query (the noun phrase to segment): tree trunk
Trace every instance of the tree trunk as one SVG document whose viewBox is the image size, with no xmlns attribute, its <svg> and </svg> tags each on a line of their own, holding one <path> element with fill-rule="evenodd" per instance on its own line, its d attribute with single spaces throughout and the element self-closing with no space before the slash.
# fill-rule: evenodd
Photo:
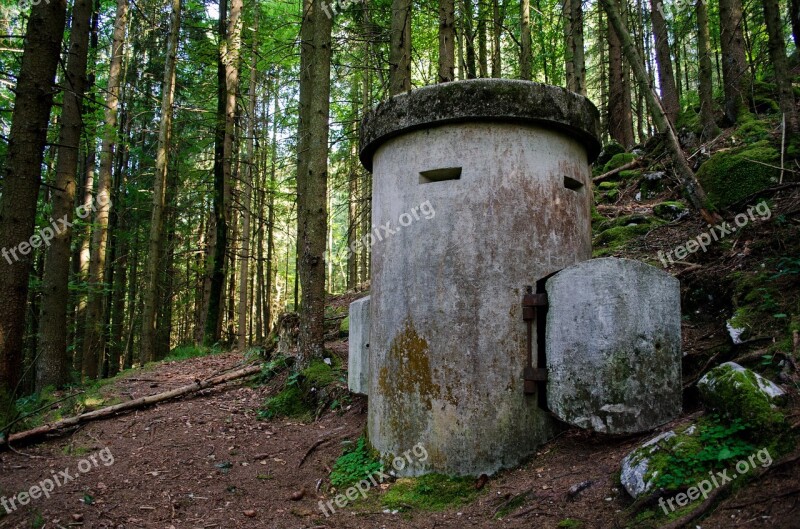
<svg viewBox="0 0 800 529">
<path fill-rule="evenodd" d="M 661 99 L 667 116 L 672 124 L 674 125 L 680 111 L 680 107 L 672 64 L 670 50 L 667 26 L 663 11 L 664 5 L 662 0 L 651 0 L 651 16 L 653 32 L 655 40 L 656 62 L 658 70 Z"/>
<path fill-rule="evenodd" d="M 649 80 L 642 60 L 638 56 L 631 37 L 616 6 L 616 0 L 601 0 L 602 5 L 606 12 L 610 23 L 620 41 L 621 46 L 646 97 L 656 126 L 659 132 L 665 135 L 667 139 L 667 147 L 671 155 L 674 167 L 690 202 L 698 211 L 706 222 L 714 224 L 721 221 L 720 216 L 707 210 L 707 199 L 705 193 L 688 164 L 679 144 L 677 137 L 671 124 L 668 119 L 654 87 L 648 84 Z"/>
<path fill-rule="evenodd" d="M 159 294 L 159 273 L 162 268 L 161 249 L 163 245 L 163 232 L 167 174 L 172 131 L 173 106 L 175 90 L 177 50 L 181 19 L 181 0 L 171 0 L 170 29 L 167 45 L 164 76 L 162 88 L 161 117 L 156 155 L 149 240 L 148 258 L 143 299 L 142 333 L 141 338 L 139 361 L 141 366 L 161 355 L 156 349 L 156 319 Z"/>
<path fill-rule="evenodd" d="M 574 46 L 572 38 L 572 0 L 561 0 L 561 6 L 563 22 L 563 43 L 564 55 L 565 83 L 568 90 L 574 90 L 575 84 L 575 78 L 573 57 L 574 53 Z"/>
<path fill-rule="evenodd" d="M 439 0 L 439 35 L 438 82 L 443 83 L 455 80 L 455 34 L 454 30 L 455 16 L 455 7 L 454 0 Z"/>
<path fill-rule="evenodd" d="M 779 102 L 781 110 L 785 116 L 787 130 L 793 133 L 799 132 L 797 116 L 791 76 L 786 55 L 786 48 L 783 33 L 783 27 L 778 0 L 763 0 L 764 12 L 768 35 L 769 54 L 779 92 Z"/>
<path fill-rule="evenodd" d="M 608 37 L 609 49 L 609 93 L 607 122 L 611 138 L 627 149 L 631 148 L 634 143 L 632 114 L 631 109 L 631 90 L 628 70 L 624 60 L 622 47 L 620 39 L 609 17 Z M 619 0 L 613 0 L 619 5 Z"/>
<path fill-rule="evenodd" d="M 267 238 L 267 261 L 265 291 L 264 316 L 265 333 L 269 334 L 271 327 L 271 318 L 272 314 L 271 307 L 273 284 L 273 270 L 277 267 L 273 266 L 274 252 L 275 195 L 277 188 L 276 170 L 277 168 L 277 115 L 279 107 L 278 79 L 272 84 L 274 92 L 274 104 L 272 125 L 271 152 L 270 160 L 271 160 L 268 207 Z"/>
<path fill-rule="evenodd" d="M 32 7 L 26 31 L 25 48 L 15 90 L 16 94 L 6 159 L 2 194 L 0 198 L 0 246 L 3 256 L 0 260 L 0 294 L 2 298 L 0 305 L 0 406 L 5 396 L 12 396 L 21 376 L 23 344 L 29 277 L 33 262 L 32 244 L 41 174 L 41 168 L 53 95 L 53 84 L 60 53 L 66 17 L 66 0 L 53 0 L 49 3 L 41 2 Z"/>
<path fill-rule="evenodd" d="M 396 95 L 411 90 L 411 12 L 412 4 L 411 0 L 392 0 L 390 55 L 389 59 L 390 67 L 390 95 Z M 304 0 L 307 5 L 310 0 Z M 306 26 L 310 27 L 310 21 Z"/>
<path fill-rule="evenodd" d="M 492 0 L 493 16 L 493 26 L 492 67 L 491 77 L 495 78 L 500 78 L 502 75 L 501 52 L 500 46 L 503 20 L 502 19 L 499 0 Z"/>
<path fill-rule="evenodd" d="M 739 115 L 742 110 L 747 110 L 746 96 L 749 82 L 745 54 L 745 45 L 742 27 L 743 15 L 741 0 L 720 0 L 719 4 L 720 18 L 720 42 L 722 53 L 722 70 L 725 99 L 724 112 L 728 126 L 735 124 Z"/>
<path fill-rule="evenodd" d="M 574 67 L 574 81 L 575 85 L 573 91 L 582 95 L 587 96 L 585 55 L 584 46 L 584 20 L 582 4 L 582 0 L 570 0 L 571 6 L 572 46 L 572 55 Z"/>
<path fill-rule="evenodd" d="M 714 116 L 714 109 L 712 75 L 712 69 L 707 7 L 706 0 L 696 0 L 696 10 L 698 34 L 699 83 L 700 115 L 702 127 L 702 141 L 708 141 L 717 135 L 717 127 Z"/>
<path fill-rule="evenodd" d="M 320 6 L 324 0 L 305 0 L 301 36 L 302 44 L 301 53 L 300 100 L 298 135 L 298 172 L 297 176 L 298 198 L 298 272 L 302 293 L 300 308 L 300 327 L 298 347 L 299 366 L 307 365 L 313 358 L 321 358 L 324 352 L 325 262 L 327 223 L 327 179 L 331 51 L 331 20 L 320 13 Z M 409 51 L 408 43 L 410 24 L 410 5 L 400 6 L 393 13 L 393 18 L 402 18 L 408 21 L 398 28 L 393 21 L 392 49 L 395 54 L 400 50 Z M 392 84 L 394 94 L 402 86 L 410 86 L 407 67 L 397 68 Z M 405 58 L 399 58 L 398 62 L 392 60 L 393 66 L 405 62 Z M 402 35 L 399 43 L 396 34 Z"/>
<path fill-rule="evenodd" d="M 83 356 L 83 373 L 86 380 L 96 379 L 103 359 L 105 344 L 103 326 L 104 299 L 103 284 L 108 236 L 108 224 L 111 205 L 112 170 L 117 132 L 117 112 L 128 15 L 128 0 L 118 0 L 114 29 L 106 99 L 105 118 L 97 191 L 94 203 L 96 209 L 88 278 L 89 296 L 87 306 L 87 315 Z"/>
<path fill-rule="evenodd" d="M 473 29 L 472 20 L 474 16 L 474 12 L 472 0 L 462 0 L 462 24 L 464 35 L 466 78 L 471 79 L 476 78 L 476 63 L 475 40 L 475 35 Z"/>
<path fill-rule="evenodd" d="M 530 81 L 532 78 L 532 49 L 530 23 L 530 0 L 521 0 L 520 5 L 520 41 L 521 45 L 520 60 L 520 79 Z"/>
<path fill-rule="evenodd" d="M 243 191 L 242 206 L 242 237 L 241 260 L 239 268 L 239 294 L 237 342 L 240 351 L 245 351 L 248 345 L 248 339 L 247 324 L 250 307 L 248 303 L 248 280 L 249 276 L 251 203 L 253 182 L 253 168 L 255 163 L 254 148 L 254 141 L 256 114 L 256 77 L 258 34 L 258 12 L 256 8 L 253 36 L 253 48 L 251 56 L 249 85 L 248 92 L 248 118 L 246 136 L 246 159 L 242 184 Z"/>
<path fill-rule="evenodd" d="M 478 47 L 479 77 L 484 78 L 488 77 L 488 61 L 487 38 L 487 28 L 486 24 L 487 20 L 487 0 L 478 0 L 478 10 L 477 33 Z"/>
<path fill-rule="evenodd" d="M 242 0 L 231 0 L 229 17 L 227 0 L 220 0 L 218 29 L 221 43 L 218 60 L 218 84 L 217 119 L 215 135 L 214 184 L 214 211 L 216 235 L 213 254 L 208 309 L 205 325 L 204 342 L 208 345 L 212 345 L 220 341 L 223 309 L 222 305 L 226 274 L 226 261 L 228 245 L 228 203 L 229 189 L 232 179 L 233 140 L 236 111 L 236 95 L 238 83 L 238 68 L 240 49 Z"/>
<path fill-rule="evenodd" d="M 800 49 L 800 0 L 788 0 L 789 8 L 789 15 L 792 32 L 793 40 L 796 49 Z"/>
<path fill-rule="evenodd" d="M 86 89 L 89 36 L 93 7 L 93 0 L 76 0 L 72 10 L 70 36 L 65 79 L 66 89 L 63 95 L 63 105 L 58 142 L 58 155 L 52 201 L 52 220 L 65 219 L 64 226 L 59 226 L 59 233 L 54 237 L 45 251 L 45 264 L 42 284 L 41 313 L 38 332 L 40 338 L 36 370 L 36 392 L 47 386 L 61 386 L 69 380 L 67 341 L 67 310 L 69 302 L 69 281 L 71 249 L 71 225 L 73 218 L 83 113 L 83 97 Z"/>
</svg>

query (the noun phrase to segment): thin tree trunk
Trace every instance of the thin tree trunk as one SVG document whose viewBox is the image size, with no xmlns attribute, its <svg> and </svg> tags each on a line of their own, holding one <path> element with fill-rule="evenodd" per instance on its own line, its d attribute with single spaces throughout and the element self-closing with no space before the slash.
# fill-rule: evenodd
<svg viewBox="0 0 800 529">
<path fill-rule="evenodd" d="M 454 30 L 455 16 L 455 7 L 454 0 L 439 0 L 439 38 L 438 83 L 450 82 L 455 80 L 455 34 Z"/>
<path fill-rule="evenodd" d="M 702 127 L 702 137 L 703 141 L 710 141 L 717 133 L 717 127 L 714 115 L 714 109 L 712 75 L 712 69 L 708 20 L 708 14 L 706 0 L 696 0 L 696 9 L 698 36 L 699 81 L 700 115 Z"/>
<path fill-rule="evenodd" d="M 164 77 L 162 88 L 161 117 L 156 155 L 148 256 L 143 302 L 142 330 L 139 360 L 141 365 L 154 360 L 160 353 L 156 348 L 156 319 L 159 294 L 159 273 L 161 269 L 161 250 L 163 243 L 164 214 L 167 178 L 172 130 L 173 107 L 175 90 L 177 50 L 181 19 L 181 0 L 171 0 L 170 33 L 168 38 Z"/>
<path fill-rule="evenodd" d="M 566 86 L 568 90 L 574 91 L 576 83 L 575 84 L 574 59 L 574 48 L 572 26 L 572 0 L 561 0 L 561 5 L 563 24 L 563 37 L 564 61 Z"/>
<path fill-rule="evenodd" d="M 270 159 L 271 162 L 268 207 L 267 238 L 267 259 L 264 312 L 264 322 L 266 334 L 269 334 L 271 327 L 271 318 L 272 314 L 271 307 L 273 284 L 273 270 L 277 267 L 273 266 L 274 252 L 275 194 L 277 187 L 276 171 L 277 165 L 277 115 L 279 108 L 279 102 L 278 83 L 276 78 L 273 84 L 274 100 L 274 104 L 272 124 L 271 152 Z"/>
<path fill-rule="evenodd" d="M 4 256 L 0 261 L 0 366 L 0 407 L 5 397 L 12 397 L 22 372 L 22 360 L 29 277 L 33 264 L 32 239 L 36 214 L 42 164 L 48 124 L 53 98 L 53 84 L 60 53 L 66 17 L 66 0 L 53 0 L 49 3 L 42 2 L 32 7 L 26 31 L 25 45 L 19 74 L 6 159 L 2 194 L 0 198 L 0 247 Z M 0 418 L 5 410 L 0 408 Z"/>
<path fill-rule="evenodd" d="M 503 20 L 502 19 L 499 0 L 492 0 L 493 16 L 493 29 L 492 64 L 492 68 L 491 76 L 494 78 L 500 78 L 502 75 L 501 52 L 500 46 Z"/>
<path fill-rule="evenodd" d="M 746 97 L 748 84 L 747 62 L 745 56 L 745 45 L 742 27 L 743 15 L 741 0 L 720 0 L 719 4 L 722 59 L 722 69 L 725 100 L 724 109 L 726 120 L 729 125 L 735 124 L 741 111 L 747 109 Z"/>
<path fill-rule="evenodd" d="M 620 41 L 621 46 L 632 68 L 634 73 L 648 100 L 648 105 L 651 110 L 653 119 L 659 132 L 665 135 L 667 139 L 667 147 L 671 155 L 674 167 L 690 202 L 698 211 L 706 222 L 714 224 L 721 221 L 718 214 L 710 212 L 707 208 L 707 198 L 704 191 L 688 164 L 679 144 L 676 134 L 668 119 L 654 87 L 648 85 L 648 77 L 642 61 L 638 56 L 630 35 L 616 7 L 616 0 L 601 0 L 602 5 L 608 15 L 609 21 Z"/>
<path fill-rule="evenodd" d="M 487 13 L 488 9 L 487 0 L 478 0 L 478 14 L 477 31 L 479 66 L 479 77 L 484 78 L 488 77 L 488 61 L 487 38 Z"/>
<path fill-rule="evenodd" d="M 799 132 L 797 115 L 791 77 L 786 54 L 786 48 L 783 33 L 783 27 L 778 0 L 763 0 L 764 12 L 768 35 L 769 53 L 779 92 L 779 102 L 781 110 L 785 116 L 787 130 L 793 133 Z"/>
<path fill-rule="evenodd" d="M 389 59 L 390 67 L 390 95 L 396 95 L 411 90 L 411 14 L 412 4 L 411 0 L 392 0 L 390 55 Z M 304 0 L 304 4 L 308 4 L 310 0 Z"/>
<path fill-rule="evenodd" d="M 655 41 L 656 61 L 659 77 L 660 92 L 665 111 L 671 123 L 674 124 L 680 111 L 680 107 L 672 65 L 667 27 L 663 12 L 663 0 L 651 0 L 651 18 Z"/>
<path fill-rule="evenodd" d="M 300 104 L 298 134 L 298 236 L 297 247 L 299 280 L 302 287 L 302 300 L 300 304 L 300 326 L 298 342 L 299 366 L 307 365 L 313 358 L 322 358 L 324 351 L 325 261 L 327 222 L 327 179 L 332 21 L 320 13 L 321 0 L 305 0 L 301 37 L 302 42 L 300 88 Z M 405 44 L 410 36 L 410 31 L 393 25 L 393 51 L 401 50 L 409 51 Z M 409 80 L 395 78 L 392 84 L 394 90 L 409 84 Z M 410 9 L 402 8 L 393 13 L 393 17 L 410 16 Z M 395 73 L 404 78 L 406 70 L 404 66 Z M 400 43 L 395 41 L 395 31 L 403 35 Z M 410 19 L 402 26 L 410 29 Z"/>
<path fill-rule="evenodd" d="M 108 224 L 111 205 L 112 170 L 117 131 L 117 113 L 128 12 L 128 0 L 118 0 L 114 29 L 106 99 L 105 118 L 97 191 L 95 203 L 94 231 L 92 235 L 92 247 L 88 278 L 89 293 L 83 357 L 83 372 L 85 379 L 97 379 L 104 352 L 103 310 L 103 283 L 108 235 Z"/>
<path fill-rule="evenodd" d="M 530 23 L 530 0 L 521 0 L 520 5 L 520 41 L 521 45 L 520 58 L 520 78 L 523 80 L 532 80 L 532 49 Z"/>
<path fill-rule="evenodd" d="M 793 40 L 796 49 L 800 49 L 800 0 L 788 0 L 790 24 L 791 24 Z"/>
<path fill-rule="evenodd" d="M 571 17 L 572 33 L 572 55 L 574 67 L 574 91 L 584 96 L 587 94 L 586 79 L 585 50 L 584 52 L 584 20 L 582 2 L 581 0 L 570 0 L 572 11 Z"/>
<path fill-rule="evenodd" d="M 229 187 L 232 181 L 233 141 L 236 110 L 236 97 L 238 82 L 238 66 L 240 53 L 242 0 L 231 0 L 229 17 L 227 0 L 220 0 L 219 31 L 221 44 L 218 63 L 218 100 L 215 142 L 214 181 L 214 212 L 216 224 L 216 237 L 213 257 L 209 299 L 204 338 L 206 345 L 212 345 L 220 340 L 223 311 L 222 306 L 226 275 L 226 260 L 228 245 L 228 204 L 226 199 L 229 195 Z"/>
<path fill-rule="evenodd" d="M 238 332 L 237 341 L 240 352 L 246 350 L 248 343 L 247 323 L 250 308 L 248 302 L 248 280 L 249 276 L 251 203 L 253 178 L 253 169 L 255 161 L 254 150 L 254 141 L 256 114 L 256 76 L 257 56 L 255 52 L 258 44 L 258 13 L 256 8 L 253 36 L 253 51 L 251 55 L 248 103 L 248 119 L 246 135 L 246 160 L 244 168 L 242 210 L 242 237 L 241 260 L 239 268 L 239 296 L 238 319 Z"/>
<path fill-rule="evenodd" d="M 467 80 L 476 78 L 476 63 L 475 40 L 475 36 L 473 28 L 473 22 L 474 12 L 472 0 L 462 0 L 462 25 L 464 29 L 465 63 Z"/>
<path fill-rule="evenodd" d="M 40 337 L 36 371 L 36 392 L 47 386 L 61 386 L 67 382 L 69 377 L 67 343 L 67 309 L 69 302 L 69 284 L 71 241 L 76 185 L 82 126 L 83 98 L 87 83 L 87 66 L 90 26 L 93 10 L 93 0 L 76 0 L 72 9 L 70 37 L 65 78 L 66 89 L 63 96 L 63 104 L 58 142 L 58 156 L 52 200 L 52 220 L 66 219 L 45 251 L 45 263 L 42 284 L 41 313 L 38 332 Z"/>
<path fill-rule="evenodd" d="M 609 17 L 608 37 L 609 49 L 609 93 L 607 122 L 611 138 L 627 149 L 631 148 L 634 143 L 632 114 L 631 109 L 631 94 L 629 76 L 624 59 L 623 51 L 620 39 Z M 616 2 L 619 6 L 619 0 L 611 0 Z"/>
</svg>

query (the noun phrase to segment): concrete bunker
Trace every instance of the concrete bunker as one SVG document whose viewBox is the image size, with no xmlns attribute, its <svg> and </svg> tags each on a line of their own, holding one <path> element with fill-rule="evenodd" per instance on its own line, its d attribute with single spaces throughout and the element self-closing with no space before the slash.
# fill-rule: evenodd
<svg viewBox="0 0 800 529">
<path fill-rule="evenodd" d="M 598 111 L 586 98 L 556 87 L 521 81 L 491 79 L 455 82 L 422 88 L 390 99 L 365 117 L 361 130 L 361 161 L 373 174 L 372 223 L 376 235 L 372 247 L 370 301 L 351 312 L 351 361 L 361 371 L 350 375 L 352 389 L 369 395 L 368 430 L 370 443 L 387 459 L 421 443 L 430 454 L 425 462 L 410 462 L 400 474 L 415 475 L 431 471 L 460 475 L 478 475 L 517 465 L 555 434 L 559 426 L 547 406 L 547 391 L 563 395 L 559 380 L 548 379 L 546 338 L 540 339 L 551 325 L 547 305 L 549 276 L 591 258 L 591 164 L 600 150 Z M 588 406 L 647 406 L 648 398 L 614 403 L 607 399 L 630 397 L 624 392 L 596 392 Z M 635 424 L 650 427 L 670 415 L 668 411 Z M 620 288 L 639 284 L 621 277 Z M 623 274 L 637 273 L 638 267 L 624 267 Z M 624 332 L 647 333 L 633 325 Z M 616 362 L 633 361 L 622 352 Z M 589 413 L 578 405 L 570 413 Z M 592 265 L 579 272 L 591 277 Z M 595 355 L 597 364 L 605 361 L 603 355 Z M 635 361 L 651 362 L 644 354 Z M 680 367 L 678 327 L 678 377 Z"/>
</svg>

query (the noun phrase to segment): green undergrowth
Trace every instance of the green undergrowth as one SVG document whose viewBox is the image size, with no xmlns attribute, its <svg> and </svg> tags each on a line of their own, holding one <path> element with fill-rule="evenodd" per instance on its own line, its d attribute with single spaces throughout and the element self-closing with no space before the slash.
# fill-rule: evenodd
<svg viewBox="0 0 800 529">
<path fill-rule="evenodd" d="M 165 362 L 174 361 L 179 361 L 222 353 L 223 352 L 219 345 L 210 346 L 201 346 L 191 344 L 177 347 L 172 350 L 164 359 Z"/>
<path fill-rule="evenodd" d="M 664 223 L 664 221 L 653 216 L 633 215 L 627 215 L 612 219 L 608 219 L 596 223 L 593 228 L 595 234 L 593 239 L 594 257 L 602 257 L 620 253 L 631 240 L 646 234 L 656 227 Z"/>
<path fill-rule="evenodd" d="M 287 378 L 283 388 L 279 393 L 268 399 L 258 413 L 260 419 L 271 419 L 284 417 L 305 420 L 310 420 L 327 408 L 336 409 L 340 408 L 348 398 L 347 394 L 345 373 L 337 359 L 333 357 L 325 360 L 313 360 L 308 367 L 300 371 L 294 371 Z"/>
<path fill-rule="evenodd" d="M 361 436 L 356 443 L 350 443 L 344 450 L 343 454 L 334 463 L 330 477 L 331 484 L 337 488 L 347 487 L 367 478 L 371 475 L 383 469 L 379 455 L 375 450 L 370 448 L 365 437 Z"/>
</svg>

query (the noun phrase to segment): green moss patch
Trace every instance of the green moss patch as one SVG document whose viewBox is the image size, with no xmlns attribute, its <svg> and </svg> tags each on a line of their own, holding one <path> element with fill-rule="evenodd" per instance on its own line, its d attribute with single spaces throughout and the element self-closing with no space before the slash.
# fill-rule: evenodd
<svg viewBox="0 0 800 529">
<path fill-rule="evenodd" d="M 603 172 L 607 172 L 616 169 L 625 165 L 631 162 L 636 158 L 636 154 L 623 152 L 614 155 L 603 167 Z"/>
<path fill-rule="evenodd" d="M 471 503 L 479 495 L 474 485 L 474 479 L 469 477 L 450 477 L 439 474 L 430 474 L 416 478 L 406 478 L 400 479 L 387 491 L 382 500 L 383 505 L 389 509 L 404 511 L 409 510 L 438 511 Z"/>
<path fill-rule="evenodd" d="M 777 150 L 766 141 L 760 141 L 753 144 L 728 151 L 716 153 L 708 160 L 702 164 L 697 174 L 697 178 L 706 191 L 709 199 L 713 206 L 720 208 L 726 208 L 752 194 L 776 182 L 781 170 L 763 164 L 778 165 L 780 160 L 780 156 Z"/>
<path fill-rule="evenodd" d="M 322 360 L 314 360 L 308 367 L 301 371 L 293 373 L 287 378 L 284 388 L 276 395 L 268 399 L 258 414 L 259 418 L 270 419 L 281 417 L 288 417 L 306 420 L 313 418 L 315 413 L 329 405 L 331 401 L 336 402 L 331 387 L 342 381 L 343 375 L 341 367 L 333 363 L 329 364 Z"/>
<path fill-rule="evenodd" d="M 667 220 L 672 220 L 677 218 L 683 214 L 687 210 L 687 206 L 681 202 L 673 201 L 666 201 L 658 204 L 653 207 L 653 212 L 655 216 Z"/>
<path fill-rule="evenodd" d="M 339 488 L 349 486 L 367 478 L 371 475 L 383 469 L 378 453 L 369 447 L 365 437 L 362 436 L 357 442 L 352 444 L 344 450 L 343 455 L 338 458 L 334 464 L 330 477 L 331 484 L 335 487 Z"/>
<path fill-rule="evenodd" d="M 596 228 L 596 234 L 593 241 L 593 245 L 595 249 L 594 256 L 598 257 L 613 254 L 620 251 L 630 240 L 646 234 L 655 227 L 665 222 L 657 218 L 640 215 L 627 215 L 599 223 Z"/>
<path fill-rule="evenodd" d="M 774 405 L 782 399 L 769 394 L 774 391 L 769 381 L 758 376 L 752 371 L 730 363 L 726 363 L 711 370 L 698 383 L 701 397 L 708 406 L 733 419 L 745 421 L 763 434 L 767 434 L 785 429 L 786 424 L 785 415 Z"/>
</svg>

